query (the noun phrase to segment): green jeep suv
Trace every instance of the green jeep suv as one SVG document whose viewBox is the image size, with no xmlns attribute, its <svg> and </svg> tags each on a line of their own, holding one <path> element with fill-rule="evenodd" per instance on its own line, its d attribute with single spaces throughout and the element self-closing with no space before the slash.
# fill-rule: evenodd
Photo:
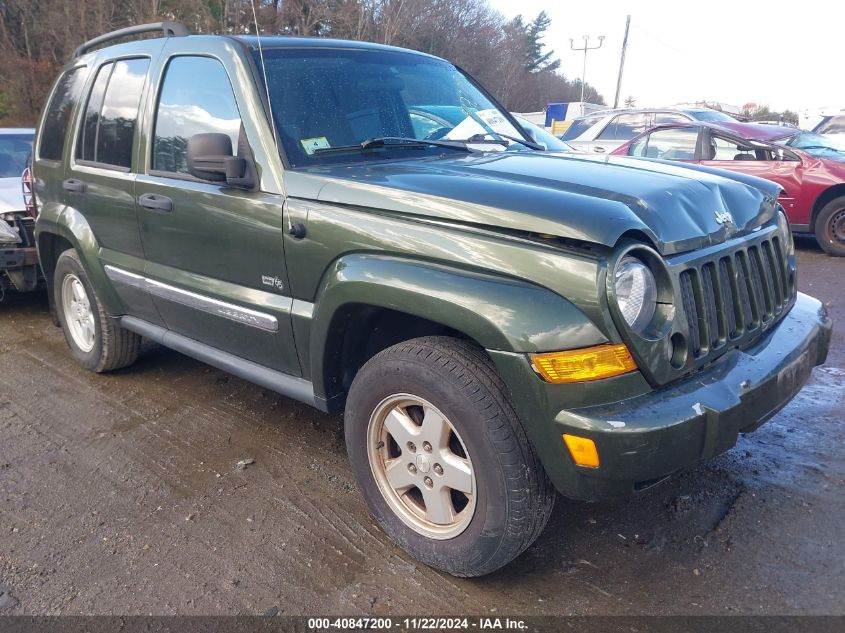
<svg viewBox="0 0 845 633">
<path fill-rule="evenodd" d="M 463 576 L 483 575 L 505 565 L 535 541 L 551 513 L 556 490 L 567 497 L 591 500 L 631 494 L 735 445 L 738 433 L 752 431 L 786 404 L 827 356 L 831 324 L 820 302 L 796 292 L 796 261 L 790 232 L 774 183 L 704 168 L 548 151 L 466 73 L 440 58 L 392 47 L 326 39 L 193 36 L 175 22 L 130 28 L 83 44 L 58 77 L 39 125 L 33 166 L 39 254 L 53 309 L 72 353 L 83 367 L 100 373 L 132 364 L 143 336 L 326 412 L 343 412 L 349 460 L 373 516 L 399 545 L 429 565 Z M 150 30 L 165 36 L 114 44 L 114 39 Z"/>
</svg>

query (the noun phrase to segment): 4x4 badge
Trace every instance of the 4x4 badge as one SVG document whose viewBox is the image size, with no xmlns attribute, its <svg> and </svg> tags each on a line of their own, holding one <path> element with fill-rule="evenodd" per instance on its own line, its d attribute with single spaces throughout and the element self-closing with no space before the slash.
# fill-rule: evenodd
<svg viewBox="0 0 845 633">
<path fill-rule="evenodd" d="M 275 276 L 262 275 L 261 277 L 263 285 L 273 286 L 279 290 L 282 290 L 284 286 L 282 281 L 279 277 Z"/>
<path fill-rule="evenodd" d="M 720 212 L 716 211 L 715 216 L 716 222 L 721 225 L 727 225 L 725 224 L 735 225 L 732 215 L 728 211 Z"/>
</svg>

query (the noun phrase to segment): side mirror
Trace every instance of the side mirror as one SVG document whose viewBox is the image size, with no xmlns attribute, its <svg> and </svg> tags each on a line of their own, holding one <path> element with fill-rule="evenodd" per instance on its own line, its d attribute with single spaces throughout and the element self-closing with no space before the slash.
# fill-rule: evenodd
<svg viewBox="0 0 845 633">
<path fill-rule="evenodd" d="M 252 186 L 251 178 L 247 178 L 248 164 L 245 158 L 233 155 L 231 139 L 228 135 L 219 133 L 202 133 L 189 137 L 187 148 L 187 165 L 189 173 L 193 176 L 200 179 L 215 182 L 223 182 L 235 186 L 248 187 Z"/>
</svg>

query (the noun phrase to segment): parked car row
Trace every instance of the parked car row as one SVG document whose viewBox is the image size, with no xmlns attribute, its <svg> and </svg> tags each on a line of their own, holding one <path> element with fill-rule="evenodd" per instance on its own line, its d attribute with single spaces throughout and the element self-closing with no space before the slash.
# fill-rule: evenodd
<svg viewBox="0 0 845 633">
<path fill-rule="evenodd" d="M 771 180 L 781 187 L 779 201 L 787 213 L 793 231 L 813 233 L 821 247 L 830 255 L 845 256 L 845 151 L 819 135 L 788 127 L 733 123 L 687 122 L 656 126 L 624 144 L 612 153 L 618 155 L 680 161 L 737 172 Z"/>
<path fill-rule="evenodd" d="M 143 336 L 325 412 L 341 412 L 352 471 L 377 523 L 414 558 L 458 576 L 475 576 L 495 571 L 523 552 L 540 535 L 557 495 L 590 501 L 629 495 L 661 483 L 671 474 L 727 450 L 785 406 L 827 356 L 832 326 L 822 303 L 797 291 L 797 258 L 778 184 L 746 174 L 659 161 L 580 154 L 512 115 L 458 67 L 430 55 L 375 44 L 304 38 L 190 35 L 181 24 L 161 23 L 110 33 L 80 46 L 55 81 L 38 128 L 32 167 L 38 251 L 52 307 L 74 358 L 86 369 L 103 373 L 133 364 Z M 658 154 L 694 162 L 704 141 L 685 113 L 606 115 L 589 127 L 611 126 L 613 140 L 669 118 L 686 144 L 654 142 Z M 811 156 L 790 146 L 728 142 L 723 152 Z M 115 44 L 120 39 L 152 33 L 164 36 Z"/>
</svg>

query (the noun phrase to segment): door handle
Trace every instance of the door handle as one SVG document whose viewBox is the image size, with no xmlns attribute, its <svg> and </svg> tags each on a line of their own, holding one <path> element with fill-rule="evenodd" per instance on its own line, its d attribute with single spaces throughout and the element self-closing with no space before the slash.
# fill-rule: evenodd
<svg viewBox="0 0 845 633">
<path fill-rule="evenodd" d="M 154 212 L 165 213 L 173 212 L 173 203 L 171 199 L 165 196 L 150 193 L 146 193 L 138 197 L 138 201 L 139 205 L 146 209 Z"/>
<path fill-rule="evenodd" d="M 71 178 L 63 181 L 62 185 L 63 189 L 69 192 L 84 193 L 86 190 L 86 183 L 80 180 Z"/>
<path fill-rule="evenodd" d="M 594 146 L 593 151 L 597 153 L 605 153 L 605 148 L 600 146 Z"/>
</svg>

